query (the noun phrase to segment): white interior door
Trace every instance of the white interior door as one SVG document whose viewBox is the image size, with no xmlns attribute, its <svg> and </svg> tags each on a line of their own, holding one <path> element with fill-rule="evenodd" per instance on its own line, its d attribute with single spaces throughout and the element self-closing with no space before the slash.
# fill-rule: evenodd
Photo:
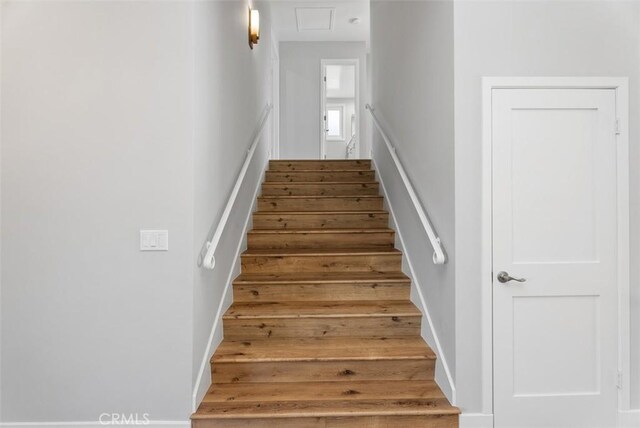
<svg viewBox="0 0 640 428">
<path fill-rule="evenodd" d="M 359 71 L 357 59 L 344 59 L 340 60 L 321 60 L 321 76 L 322 80 L 321 91 L 321 137 L 320 156 L 324 159 L 355 159 L 359 151 L 358 139 L 359 131 L 359 95 L 358 87 Z"/>
<path fill-rule="evenodd" d="M 494 403 L 495 428 L 541 427 L 614 427 L 616 423 L 617 397 L 617 247 L 615 91 L 603 89 L 493 89 L 492 94 L 492 139 Z M 502 282 L 497 279 L 500 272 L 527 280 Z"/>
</svg>

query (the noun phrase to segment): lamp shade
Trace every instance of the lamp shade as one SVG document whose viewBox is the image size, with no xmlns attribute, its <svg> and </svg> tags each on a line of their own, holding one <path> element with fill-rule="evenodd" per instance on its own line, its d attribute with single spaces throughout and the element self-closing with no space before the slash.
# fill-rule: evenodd
<svg viewBox="0 0 640 428">
<path fill-rule="evenodd" d="M 260 22 L 259 11 L 254 9 L 249 9 L 249 45 L 253 50 L 253 45 L 258 43 L 260 35 Z"/>
</svg>

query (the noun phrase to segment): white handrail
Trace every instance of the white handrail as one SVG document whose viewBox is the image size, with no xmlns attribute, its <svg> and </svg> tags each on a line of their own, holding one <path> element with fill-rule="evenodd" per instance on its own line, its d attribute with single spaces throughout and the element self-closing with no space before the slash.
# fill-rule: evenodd
<svg viewBox="0 0 640 428">
<path fill-rule="evenodd" d="M 433 264 L 440 265 L 447 263 L 447 257 L 440 239 L 437 235 L 404 169 L 396 153 L 395 148 L 382 128 L 379 121 L 374 112 L 374 108 L 367 104 L 365 109 L 369 110 L 375 125 L 382 137 L 401 177 L 428 237 L 434 250 L 433 259 Z"/>
<path fill-rule="evenodd" d="M 355 141 L 356 135 L 354 134 L 349 141 L 346 146 L 346 159 L 349 159 L 349 156 L 354 148 L 355 148 Z"/>
<path fill-rule="evenodd" d="M 198 261 L 199 268 L 203 266 L 208 269 L 214 269 L 215 265 L 215 252 L 227 223 L 234 205 L 237 196 L 256 148 L 259 141 L 267 119 L 272 109 L 272 105 L 268 103 L 265 107 L 252 136 L 252 142 L 250 147 L 247 152 L 245 160 L 239 173 L 220 220 L 212 236 L 211 233 L 216 224 L 213 224 L 207 240 L 202 247 Z"/>
</svg>

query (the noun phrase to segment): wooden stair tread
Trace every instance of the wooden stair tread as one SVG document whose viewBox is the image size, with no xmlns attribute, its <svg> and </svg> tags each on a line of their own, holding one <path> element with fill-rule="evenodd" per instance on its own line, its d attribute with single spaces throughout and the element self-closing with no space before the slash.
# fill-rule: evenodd
<svg viewBox="0 0 640 428">
<path fill-rule="evenodd" d="M 386 228 L 358 229 L 254 229 L 249 231 L 249 233 L 260 234 L 267 234 L 271 233 L 280 234 L 292 234 L 297 233 L 302 234 L 306 233 L 307 234 L 320 233 L 324 234 L 329 233 L 369 233 L 394 232 L 394 230 L 387 227 Z"/>
<path fill-rule="evenodd" d="M 337 215 L 358 215 L 369 214 L 373 215 L 378 214 L 388 214 L 388 211 L 382 210 L 374 210 L 352 211 L 284 211 L 272 212 L 274 211 L 258 211 L 253 212 L 253 215 L 266 215 L 270 216 L 275 215 L 307 215 L 311 216 L 318 215 L 332 216 Z M 320 196 L 320 198 L 327 198 L 327 196 Z M 297 198 L 307 198 L 303 196 Z M 274 198 L 279 198 L 281 197 L 275 196 Z"/>
<path fill-rule="evenodd" d="M 295 195 L 289 196 L 258 196 L 257 201 L 259 211 L 281 212 L 292 211 L 322 211 L 326 212 L 337 211 L 369 211 L 374 210 L 379 211 L 383 210 L 383 206 L 384 198 L 379 195 L 356 194 L 349 195 L 325 195 L 321 196 L 315 195 L 299 196 Z"/>
<path fill-rule="evenodd" d="M 273 159 L 269 160 L 270 164 L 274 164 L 301 163 L 365 163 L 370 164 L 372 160 L 368 159 L 328 159 L 324 160 L 314 159 L 307 159 L 302 158 L 298 159 Z"/>
<path fill-rule="evenodd" d="M 298 273 L 281 273 L 275 274 L 253 273 L 243 273 L 235 279 L 234 284 L 272 284 L 291 283 L 295 284 L 314 283 L 355 283 L 386 282 L 409 283 L 411 279 L 401 272 L 323 272 L 313 273 L 302 272 Z"/>
<path fill-rule="evenodd" d="M 239 402 L 255 401 L 264 402 L 289 400 L 296 401 L 310 401 L 343 400 L 347 401 L 360 400 L 424 398 L 441 398 L 445 396 L 434 381 L 418 380 L 397 381 L 389 380 L 382 381 L 361 381 L 327 382 L 319 381 L 297 382 L 255 383 L 233 383 L 212 385 L 205 396 L 204 401 L 209 403 L 230 401 Z"/>
<path fill-rule="evenodd" d="M 315 248 L 313 249 L 301 248 L 299 249 L 254 249 L 246 250 L 243 254 L 243 256 L 265 256 L 272 257 L 295 256 L 333 256 L 350 255 L 354 256 L 363 255 L 397 255 L 402 253 L 394 248 L 364 248 L 342 249 L 335 249 Z"/>
<path fill-rule="evenodd" d="M 258 196 L 258 199 L 286 199 L 290 200 L 299 199 L 355 199 L 353 198 L 362 199 L 382 199 L 383 197 L 379 195 L 364 195 L 355 194 L 351 195 L 278 195 Z M 332 211 L 320 211 L 324 214 Z"/>
<path fill-rule="evenodd" d="M 370 172 L 370 169 L 357 169 L 341 168 L 323 169 L 313 168 L 311 164 L 311 166 L 305 169 L 285 170 L 268 170 L 265 172 L 272 173 L 284 173 L 288 174 L 295 173 L 301 174 L 316 173 L 328 174 L 331 173 L 349 173 L 366 172 Z"/>
<path fill-rule="evenodd" d="M 254 230 L 261 229 L 267 229 L 271 230 L 278 229 L 301 230 L 317 229 L 366 228 L 387 228 L 389 225 L 389 212 L 382 210 L 361 209 L 352 211 L 341 209 L 336 207 L 332 210 L 326 211 L 311 210 L 303 211 L 299 209 L 292 209 L 285 211 L 259 210 L 253 213 L 253 224 Z"/>
<path fill-rule="evenodd" d="M 298 186 L 302 187 L 319 185 L 323 186 L 328 185 L 363 185 L 368 186 L 378 184 L 380 183 L 376 181 L 309 181 L 301 182 L 279 181 L 269 181 L 261 183 L 264 186 L 283 186 L 287 187 L 294 186 Z M 321 172 L 327 172 L 326 170 Z"/>
<path fill-rule="evenodd" d="M 367 400 L 349 401 L 345 400 L 333 401 L 284 401 L 280 402 L 214 403 L 203 402 L 197 412 L 193 415 L 191 419 L 272 418 L 338 417 L 372 416 L 385 415 L 401 416 L 406 415 L 459 415 L 460 411 L 449 404 L 446 398 L 418 399 L 376 400 Z"/>
<path fill-rule="evenodd" d="M 317 338 L 295 338 L 237 341 L 223 340 L 212 358 L 212 363 L 253 362 L 316 361 L 386 360 L 433 360 L 437 357 L 420 336 L 413 337 L 375 338 L 345 337 Z"/>
<path fill-rule="evenodd" d="M 328 183 L 351 183 L 358 182 L 374 184 L 380 184 L 376 180 L 376 173 L 372 170 L 357 169 L 355 170 L 333 170 L 329 169 L 319 170 L 306 170 L 296 169 L 298 170 L 280 171 L 266 171 L 264 184 L 277 183 L 294 183 L 298 184 L 313 183 L 317 184 Z"/>
<path fill-rule="evenodd" d="M 378 190 L 380 187 L 380 183 L 376 181 L 265 181 L 262 185 L 262 190 L 285 189 L 297 189 L 309 191 L 315 188 L 322 188 L 333 189 L 342 187 L 343 188 L 352 189 L 352 191 L 357 192 L 364 190 L 373 189 Z M 329 194 L 315 194 L 315 196 L 333 196 Z M 365 195 L 374 196 L 381 196 L 378 194 L 365 193 Z M 278 195 L 263 195 L 261 196 L 280 196 Z M 347 194 L 341 195 L 332 195 L 335 196 L 343 196 Z M 311 193 L 307 196 L 313 196 Z M 290 195 L 282 195 L 286 197 Z M 359 193 L 353 193 L 356 195 Z"/>
<path fill-rule="evenodd" d="M 323 160 L 303 159 L 301 160 L 269 160 L 269 171 L 285 171 L 303 169 L 326 169 L 339 170 L 343 169 L 348 170 L 371 170 L 371 159 L 365 159 Z"/>
<path fill-rule="evenodd" d="M 321 182 L 317 181 L 297 182 L 275 182 L 271 181 L 262 183 L 262 196 L 329 196 L 360 195 L 379 196 L 380 186 L 378 182 L 371 180 L 366 182 L 360 181 L 329 181 Z"/>
<path fill-rule="evenodd" d="M 346 400 L 330 401 L 299 401 L 230 403 L 213 403 L 203 402 L 197 412 L 193 415 L 191 419 L 226 418 L 293 418 L 316 417 L 341 417 L 391 415 L 397 416 L 404 415 L 459 415 L 460 411 L 449 404 L 446 398 L 413 399 L 367 400 L 350 401 Z"/>
<path fill-rule="evenodd" d="M 248 232 L 250 234 L 363 234 L 386 233 L 394 233 L 394 230 L 389 228 L 361 228 L 359 229 L 254 229 Z"/>
<path fill-rule="evenodd" d="M 387 316 L 399 317 L 414 316 L 421 316 L 421 312 L 409 301 L 379 301 L 375 302 L 365 301 L 335 301 L 313 302 L 305 301 L 301 302 L 267 302 L 245 303 L 234 303 L 224 315 L 224 319 L 284 318 L 303 318 L 358 317 Z"/>
<path fill-rule="evenodd" d="M 378 301 L 383 300 L 392 301 L 410 301 L 410 288 L 411 280 L 402 271 L 376 272 L 315 272 L 307 273 L 303 272 L 283 273 L 243 273 L 234 280 L 233 285 L 234 301 L 239 302 L 326 301 Z"/>
<path fill-rule="evenodd" d="M 322 169 L 313 168 L 313 165 L 304 165 L 303 168 L 298 168 L 294 170 L 267 170 L 265 176 L 272 179 L 264 182 L 282 181 L 282 178 L 301 177 L 299 178 L 311 177 L 312 181 L 318 177 L 329 177 L 330 180 L 335 180 L 339 177 L 345 177 L 348 179 L 353 179 L 354 177 L 358 179 L 367 178 L 375 178 L 375 171 L 368 169 L 350 169 L 340 168 L 332 169 L 328 168 Z M 274 176 L 278 180 L 273 180 Z"/>
</svg>

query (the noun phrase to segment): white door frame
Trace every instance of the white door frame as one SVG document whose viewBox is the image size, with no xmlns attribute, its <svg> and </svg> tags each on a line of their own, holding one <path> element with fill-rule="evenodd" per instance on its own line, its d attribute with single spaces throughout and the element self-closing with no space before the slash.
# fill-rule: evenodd
<svg viewBox="0 0 640 428">
<path fill-rule="evenodd" d="M 482 234 L 481 253 L 482 273 L 481 277 L 482 333 L 482 380 L 483 414 L 493 415 L 493 319 L 492 200 L 492 89 L 612 89 L 616 91 L 616 113 L 618 118 L 617 153 L 617 225 L 618 259 L 617 267 L 618 279 L 618 370 L 622 377 L 619 393 L 618 411 L 630 410 L 630 306 L 629 277 L 630 273 L 629 250 L 629 154 L 628 113 L 629 107 L 628 78 L 624 77 L 482 77 L 482 84 L 482 211 L 481 230 Z"/>
<path fill-rule="evenodd" d="M 326 65 L 355 65 L 355 101 L 356 123 L 357 135 L 355 149 L 355 157 L 357 160 L 360 156 L 360 143 L 362 136 L 360 125 L 361 121 L 360 116 L 360 70 L 359 59 L 355 58 L 350 59 L 321 59 L 320 70 L 321 85 L 320 86 L 320 144 L 320 158 L 322 159 L 325 154 L 325 127 L 324 114 L 326 107 L 326 83 L 324 80 L 324 73 Z"/>
</svg>

